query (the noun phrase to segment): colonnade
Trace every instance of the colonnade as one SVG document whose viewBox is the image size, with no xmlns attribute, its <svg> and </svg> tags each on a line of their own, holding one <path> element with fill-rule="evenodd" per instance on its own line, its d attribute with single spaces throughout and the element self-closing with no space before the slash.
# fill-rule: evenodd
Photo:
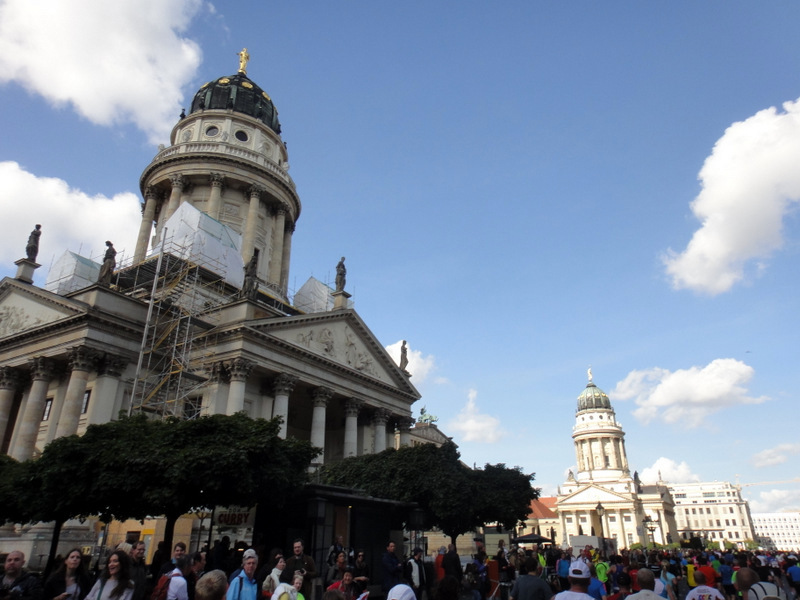
<svg viewBox="0 0 800 600">
<path fill-rule="evenodd" d="M 252 185 L 245 191 L 246 213 L 242 235 L 241 257 L 246 265 L 257 248 L 268 262 L 259 271 L 259 275 L 270 287 L 283 292 L 288 283 L 292 236 L 294 231 L 294 225 L 289 205 L 269 195 L 262 186 Z M 173 174 L 169 177 L 171 188 L 167 197 L 152 185 L 145 189 L 141 221 L 133 261 L 137 263 L 143 261 L 146 256 L 154 225 L 156 221 L 156 235 L 160 236 L 164 224 L 184 201 L 191 200 L 191 196 L 187 195 L 190 185 L 188 178 L 180 174 Z M 216 220 L 226 223 L 225 217 L 222 213 L 226 179 L 223 174 L 211 172 L 208 176 L 209 194 L 205 212 Z M 264 222 L 265 231 L 259 234 L 258 227 L 261 216 L 265 217 Z"/>
<path fill-rule="evenodd" d="M 577 457 L 578 471 L 585 471 L 607 469 L 620 470 L 627 472 L 629 468 L 624 447 L 624 442 L 621 437 L 611 435 L 607 436 L 594 436 L 575 440 L 575 445 Z"/>
<path fill-rule="evenodd" d="M 86 424 L 107 422 L 114 416 L 115 404 L 123 370 L 129 361 L 121 357 L 101 353 L 84 346 L 77 346 L 68 350 L 65 360 L 37 357 L 31 360 L 26 369 L 7 367 L 0 367 L 0 443 L 9 438 L 8 454 L 17 460 L 22 461 L 32 457 L 42 429 L 42 423 L 47 421 L 45 431 L 45 443 L 57 437 L 72 435 L 78 432 L 82 414 L 86 414 Z M 11 420 L 14 401 L 20 391 L 24 392 L 15 419 Z M 87 386 L 92 372 L 96 374 L 92 391 L 93 401 L 87 401 Z M 55 381 L 61 382 L 56 390 L 51 393 L 51 384 Z M 26 370 L 31 384 L 26 383 Z"/>
</svg>

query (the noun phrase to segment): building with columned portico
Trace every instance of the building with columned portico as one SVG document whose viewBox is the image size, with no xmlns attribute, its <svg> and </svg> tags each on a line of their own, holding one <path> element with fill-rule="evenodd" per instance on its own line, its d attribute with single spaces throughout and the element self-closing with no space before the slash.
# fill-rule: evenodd
<svg viewBox="0 0 800 600">
<path fill-rule="evenodd" d="M 678 541 L 673 499 L 665 481 L 646 485 L 641 482 L 636 471 L 632 476 L 625 445 L 625 434 L 606 393 L 594 384 L 592 374 L 589 369 L 589 380 L 578 399 L 572 436 L 576 455 L 576 472 L 570 471 L 567 480 L 559 487 L 556 505 L 560 526 L 560 539 L 568 546 L 570 537 L 580 535 L 605 537 L 616 541 L 617 548 L 627 548 L 636 543 L 646 544 L 650 542 L 665 544 Z"/>
<path fill-rule="evenodd" d="M 97 283 L 98 264 L 68 252 L 43 288 L 33 285 L 34 259 L 20 259 L 16 277 L 0 281 L 0 449 L 20 461 L 36 456 L 53 438 L 83 432 L 87 426 L 134 412 L 190 418 L 205 414 L 244 412 L 253 417 L 282 418 L 281 435 L 306 439 L 324 450 L 316 465 L 412 443 L 412 404 L 421 397 L 406 370 L 397 365 L 354 308 L 343 283 L 335 289 L 316 284 L 323 302 L 290 297 L 288 287 L 292 242 L 302 208 L 297 188 L 289 173 L 289 158 L 275 106 L 269 95 L 246 75 L 246 64 L 237 73 L 209 81 L 194 94 L 188 114 L 182 114 L 172 130 L 169 146 L 161 147 L 141 175 L 142 213 L 136 247 L 131 261 L 117 266 L 108 284 Z M 320 491 L 320 504 L 305 517 L 321 525 L 312 532 L 311 547 L 327 547 L 342 518 Z M 328 250 L 332 263 L 340 259 L 336 249 Z M 65 531 L 64 545 L 74 543 Z"/>
</svg>

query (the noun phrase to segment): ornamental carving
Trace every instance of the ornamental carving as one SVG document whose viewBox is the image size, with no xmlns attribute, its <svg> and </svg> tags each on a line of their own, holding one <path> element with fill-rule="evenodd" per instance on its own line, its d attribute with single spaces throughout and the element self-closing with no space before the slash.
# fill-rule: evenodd
<svg viewBox="0 0 800 600">
<path fill-rule="evenodd" d="M 0 367 L 0 389 L 16 389 L 20 382 L 20 374 L 18 370 L 10 367 Z"/>
<path fill-rule="evenodd" d="M 51 359 L 44 357 L 35 357 L 30 365 L 31 375 L 32 380 L 44 380 L 49 381 L 55 373 L 54 363 Z"/>
<path fill-rule="evenodd" d="M 390 417 L 389 411 L 385 409 L 376 409 L 373 416 L 372 421 L 375 426 L 383 426 L 385 427 Z"/>
<path fill-rule="evenodd" d="M 345 414 L 348 417 L 358 417 L 359 412 L 364 405 L 363 401 L 355 398 L 351 398 L 346 400 L 344 404 Z"/>
<path fill-rule="evenodd" d="M 240 357 L 233 360 L 229 365 L 229 369 L 231 380 L 244 381 L 250 374 L 255 366 L 253 362 Z"/>
<path fill-rule="evenodd" d="M 281 394 L 284 395 L 289 395 L 293 389 L 298 379 L 296 376 L 283 373 L 276 377 L 273 383 L 273 388 L 275 395 Z"/>
<path fill-rule="evenodd" d="M 24 308 L 17 306 L 10 306 L 0 309 L 0 337 L 13 334 L 23 330 L 34 327 L 42 323 L 41 318 L 35 318 L 26 312 Z"/>
<path fill-rule="evenodd" d="M 227 367 L 223 361 L 218 361 L 206 366 L 206 370 L 212 383 L 223 383 L 228 381 L 229 376 Z"/>
<path fill-rule="evenodd" d="M 187 184 L 187 180 L 180 174 L 174 174 L 169 176 L 173 189 L 177 188 L 182 191 Z"/>
<path fill-rule="evenodd" d="M 98 356 L 96 350 L 82 346 L 80 347 L 76 347 L 71 350 L 69 356 L 69 364 L 72 371 L 91 371 L 96 367 Z"/>
<path fill-rule="evenodd" d="M 108 376 L 118 378 L 122 375 L 128 363 L 127 359 L 114 355 L 106 354 L 98 366 L 98 376 Z"/>
<path fill-rule="evenodd" d="M 218 187 L 222 188 L 225 182 L 225 178 L 223 174 L 217 173 L 210 173 L 209 176 L 210 182 L 213 187 Z"/>
<path fill-rule="evenodd" d="M 314 407 L 327 407 L 328 404 L 333 395 L 333 391 L 331 389 L 324 387 L 319 387 L 314 389 L 312 393 L 313 399 L 313 403 Z"/>
</svg>

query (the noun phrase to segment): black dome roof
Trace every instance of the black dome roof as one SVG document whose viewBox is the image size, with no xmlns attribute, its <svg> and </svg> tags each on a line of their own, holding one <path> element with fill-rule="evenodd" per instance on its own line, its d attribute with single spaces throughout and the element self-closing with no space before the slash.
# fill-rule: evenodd
<svg viewBox="0 0 800 600">
<path fill-rule="evenodd" d="M 272 129 L 275 133 L 280 134 L 281 130 L 277 111 L 269 95 L 243 73 L 240 72 L 234 75 L 223 77 L 205 84 L 196 93 L 192 101 L 190 113 L 211 109 L 230 109 L 257 119 Z"/>
</svg>

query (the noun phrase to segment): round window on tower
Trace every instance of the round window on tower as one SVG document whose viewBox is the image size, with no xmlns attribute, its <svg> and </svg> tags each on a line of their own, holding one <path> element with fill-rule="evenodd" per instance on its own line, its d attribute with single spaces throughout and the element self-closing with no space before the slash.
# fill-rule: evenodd
<svg viewBox="0 0 800 600">
<path fill-rule="evenodd" d="M 248 135 L 245 131 L 239 130 L 235 132 L 235 135 L 236 139 L 242 142 L 247 142 L 249 138 Z"/>
<path fill-rule="evenodd" d="M 208 127 L 205 131 L 205 135 L 209 137 L 214 137 L 218 135 L 219 133 L 219 128 L 213 125 Z"/>
</svg>

